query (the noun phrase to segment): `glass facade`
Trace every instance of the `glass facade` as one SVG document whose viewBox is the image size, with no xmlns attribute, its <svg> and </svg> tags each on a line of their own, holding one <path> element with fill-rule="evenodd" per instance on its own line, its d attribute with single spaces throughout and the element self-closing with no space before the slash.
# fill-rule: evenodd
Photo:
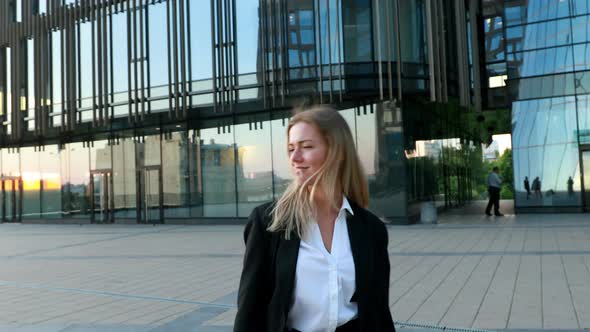
<svg viewBox="0 0 590 332">
<path fill-rule="evenodd" d="M 587 95 L 590 81 L 588 81 L 587 51 L 590 46 L 589 13 L 586 1 L 506 1 L 504 12 L 505 19 L 506 53 L 510 93 L 512 102 L 512 118 L 515 201 L 517 209 L 526 210 L 548 208 L 554 210 L 587 208 L 590 202 L 583 196 L 590 184 L 583 181 L 590 165 L 585 165 L 582 156 L 588 148 L 588 119 Z"/>
<path fill-rule="evenodd" d="M 468 125 L 458 120 L 471 106 L 457 101 L 460 85 L 457 71 L 462 65 L 456 57 L 471 57 L 455 39 L 469 36 L 455 25 L 464 25 L 468 8 L 440 0 L 269 1 L 237 0 L 198 3 L 188 0 L 102 2 L 48 1 L 0 16 L 0 30 L 6 25 L 25 26 L 38 19 L 40 29 L 9 29 L 11 36 L 0 33 L 0 146 L 3 221 L 45 219 L 97 222 L 193 222 L 247 217 L 255 206 L 281 196 L 292 177 L 286 153 L 286 127 L 292 108 L 328 102 L 340 111 L 352 129 L 360 158 L 369 179 L 370 208 L 381 217 L 404 220 L 416 215 L 416 209 L 422 201 L 435 201 L 445 207 L 460 205 L 471 198 L 469 167 L 477 141 Z M 537 69 L 520 65 L 517 70 L 533 75 Z M 583 60 L 574 60 L 562 66 L 582 66 Z M 545 53 L 525 56 L 543 58 Z"/>
</svg>

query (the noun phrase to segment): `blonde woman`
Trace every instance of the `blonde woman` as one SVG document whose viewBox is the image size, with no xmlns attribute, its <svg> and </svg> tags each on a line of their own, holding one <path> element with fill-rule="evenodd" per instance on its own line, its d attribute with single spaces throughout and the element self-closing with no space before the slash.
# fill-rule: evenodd
<svg viewBox="0 0 590 332">
<path fill-rule="evenodd" d="M 335 110 L 324 105 L 295 114 L 288 124 L 288 157 L 295 178 L 278 201 L 265 204 L 254 209 L 250 217 L 244 233 L 246 249 L 238 296 L 238 309 L 233 332 L 278 332 L 289 331 L 312 332 L 327 331 L 350 332 L 355 331 L 386 332 L 395 331 L 388 303 L 390 266 L 388 255 L 388 234 L 385 226 L 378 218 L 366 210 L 368 203 L 368 184 L 356 151 L 351 132 L 343 117 Z"/>
</svg>

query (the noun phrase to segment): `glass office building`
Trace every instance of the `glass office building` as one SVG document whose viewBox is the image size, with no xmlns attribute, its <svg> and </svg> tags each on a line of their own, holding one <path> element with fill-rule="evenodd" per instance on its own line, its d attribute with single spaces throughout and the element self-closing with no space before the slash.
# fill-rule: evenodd
<svg viewBox="0 0 590 332">
<path fill-rule="evenodd" d="M 512 110 L 513 158 L 514 168 L 515 204 L 517 212 L 538 211 L 579 211 L 590 208 L 590 65 L 590 3 L 585 0 L 566 0 L 556 1 L 534 0 L 507 0 L 503 1 L 487 1 L 490 9 L 483 21 L 487 31 L 494 30 L 498 32 L 494 42 L 498 49 L 496 67 L 504 66 L 505 71 L 500 75 L 506 75 Z"/>
<path fill-rule="evenodd" d="M 2 221 L 52 219 L 56 222 L 129 222 L 133 223 L 220 222 L 248 216 L 254 206 L 278 197 L 291 179 L 286 152 L 286 124 L 294 107 L 328 102 L 340 110 L 352 129 L 365 171 L 369 176 L 371 208 L 377 215 L 405 223 L 415 216 L 422 201 L 433 201 L 444 207 L 459 205 L 472 198 L 471 162 L 481 157 L 480 138 L 462 118 L 467 113 L 481 110 L 480 75 L 476 32 L 480 1 L 406 0 L 278 0 L 8 0 L 0 2 L 0 172 Z"/>
</svg>

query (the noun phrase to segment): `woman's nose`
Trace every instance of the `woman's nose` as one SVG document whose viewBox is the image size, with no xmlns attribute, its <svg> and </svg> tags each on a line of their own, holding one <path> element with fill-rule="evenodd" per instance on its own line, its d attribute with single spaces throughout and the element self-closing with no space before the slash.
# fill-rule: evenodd
<svg viewBox="0 0 590 332">
<path fill-rule="evenodd" d="M 291 161 L 297 162 L 298 161 L 302 161 L 302 154 L 300 149 L 296 148 L 292 151 L 291 156 Z"/>
</svg>

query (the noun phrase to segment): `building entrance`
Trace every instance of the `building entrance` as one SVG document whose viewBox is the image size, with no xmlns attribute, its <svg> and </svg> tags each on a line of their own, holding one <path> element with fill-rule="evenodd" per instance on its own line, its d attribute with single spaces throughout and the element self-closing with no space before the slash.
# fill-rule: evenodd
<svg viewBox="0 0 590 332">
<path fill-rule="evenodd" d="M 91 223 L 114 223 L 113 176 L 112 169 L 104 169 L 102 170 L 92 170 L 90 173 L 90 190 L 92 194 L 91 197 Z"/>
<path fill-rule="evenodd" d="M 22 219 L 22 180 L 20 177 L 8 176 L 2 176 L 0 179 L 1 192 L 0 205 L 2 222 L 20 222 Z"/>
<path fill-rule="evenodd" d="M 138 222 L 143 223 L 164 223 L 163 204 L 162 172 L 160 164 L 153 166 L 144 166 L 139 171 L 140 189 L 138 194 L 141 199 L 139 206 L 138 216 L 139 218 Z"/>
<path fill-rule="evenodd" d="M 590 212 L 590 147 L 581 150 L 582 174 L 582 178 L 583 184 L 582 182 L 583 197 L 584 207 L 585 211 Z"/>
</svg>

